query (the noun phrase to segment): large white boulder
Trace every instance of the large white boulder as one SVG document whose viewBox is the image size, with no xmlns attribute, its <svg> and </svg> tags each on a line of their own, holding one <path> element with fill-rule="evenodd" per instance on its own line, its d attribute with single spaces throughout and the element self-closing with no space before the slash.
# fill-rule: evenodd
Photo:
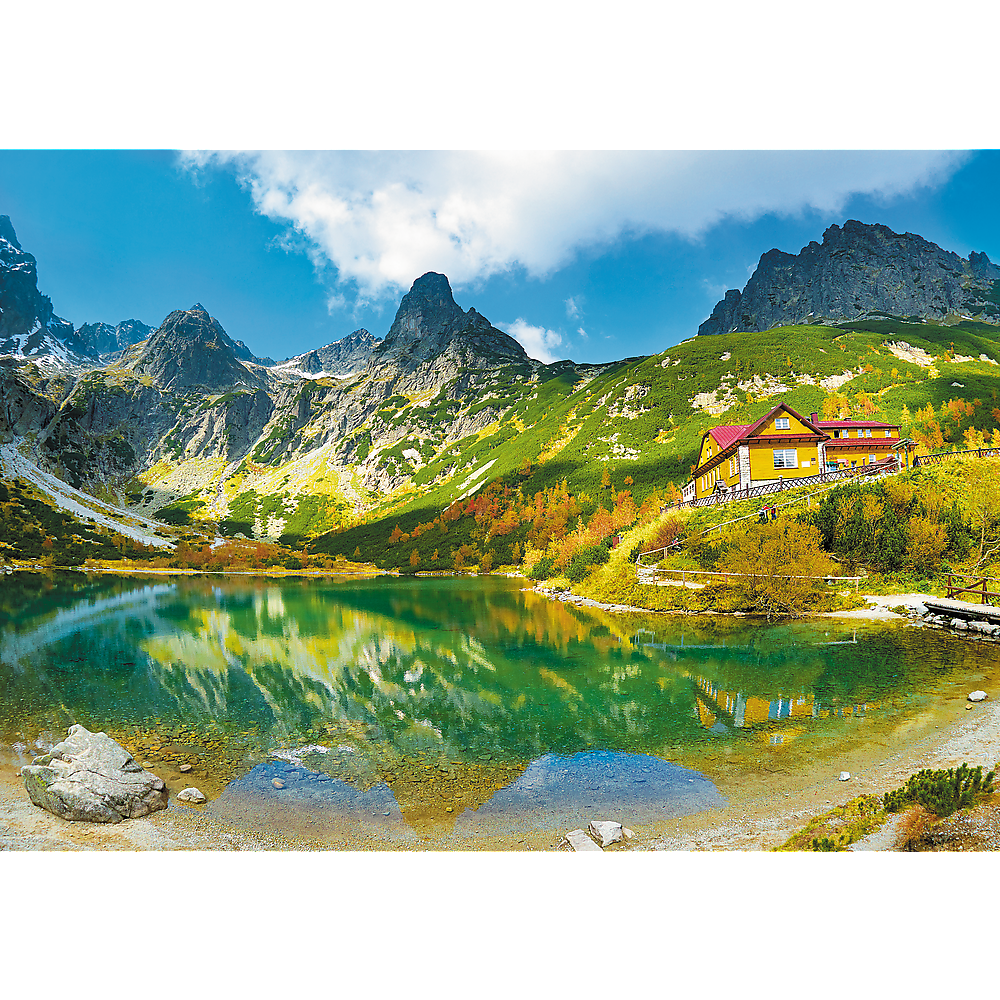
<svg viewBox="0 0 1000 1000">
<path fill-rule="evenodd" d="M 621 823 L 610 821 L 592 821 L 590 824 L 590 832 L 599 842 L 602 848 L 606 847 L 623 839 L 623 828 Z"/>
<path fill-rule="evenodd" d="M 143 816 L 167 806 L 168 794 L 163 780 L 142 768 L 122 746 L 102 732 L 92 733 L 78 724 L 69 727 L 68 738 L 20 769 L 27 791 L 33 803 L 67 820 L 93 822 L 117 823 L 125 819 Z"/>
</svg>

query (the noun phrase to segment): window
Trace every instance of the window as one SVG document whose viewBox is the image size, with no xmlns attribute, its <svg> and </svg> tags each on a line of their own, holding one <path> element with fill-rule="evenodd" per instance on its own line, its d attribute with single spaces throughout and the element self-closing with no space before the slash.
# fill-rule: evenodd
<svg viewBox="0 0 1000 1000">
<path fill-rule="evenodd" d="M 890 437 L 893 435 L 892 434 L 891 430 L 887 429 L 886 431 L 885 429 L 885 437 Z"/>
<path fill-rule="evenodd" d="M 872 436 L 872 432 L 870 428 L 866 428 L 864 431 L 864 437 L 869 438 L 873 437 Z"/>
<path fill-rule="evenodd" d="M 876 463 L 878 459 L 876 454 L 869 454 L 868 458 L 869 464 Z"/>
<path fill-rule="evenodd" d="M 775 428 L 778 430 L 786 430 L 790 429 L 790 419 L 786 417 L 780 417 L 775 419 Z"/>
<path fill-rule="evenodd" d="M 774 469 L 793 468 L 797 468 L 797 454 L 796 449 L 774 449 L 773 452 Z"/>
</svg>

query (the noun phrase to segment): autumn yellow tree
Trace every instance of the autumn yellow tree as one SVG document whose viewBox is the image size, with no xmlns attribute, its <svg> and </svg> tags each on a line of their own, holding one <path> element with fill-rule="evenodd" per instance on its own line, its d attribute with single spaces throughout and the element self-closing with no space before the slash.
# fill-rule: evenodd
<svg viewBox="0 0 1000 1000">
<path fill-rule="evenodd" d="M 754 524 L 730 535 L 728 549 L 720 560 L 719 569 L 726 573 L 738 574 L 730 579 L 729 586 L 744 609 L 769 614 L 799 614 L 806 608 L 811 598 L 822 586 L 822 577 L 834 573 L 834 565 L 821 548 L 821 534 L 816 527 L 783 518 L 767 524 Z"/>
</svg>

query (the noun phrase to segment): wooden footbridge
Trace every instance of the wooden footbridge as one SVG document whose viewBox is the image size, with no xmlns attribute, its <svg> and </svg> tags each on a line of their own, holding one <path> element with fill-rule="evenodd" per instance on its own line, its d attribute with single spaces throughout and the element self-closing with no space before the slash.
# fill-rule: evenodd
<svg viewBox="0 0 1000 1000">
<path fill-rule="evenodd" d="M 1000 607 L 994 606 L 994 601 L 1000 604 L 1000 591 L 988 589 L 1000 583 L 999 579 L 988 577 L 976 577 L 965 574 L 947 573 L 947 594 L 945 598 L 927 600 L 923 602 L 931 613 L 967 620 L 984 620 L 994 624 L 1000 624 Z M 962 595 L 981 598 L 978 602 L 961 599 Z"/>
</svg>

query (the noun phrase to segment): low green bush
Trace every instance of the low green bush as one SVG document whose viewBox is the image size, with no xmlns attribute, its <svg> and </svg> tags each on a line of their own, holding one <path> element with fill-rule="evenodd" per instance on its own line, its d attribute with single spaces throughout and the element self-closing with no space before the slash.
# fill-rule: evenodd
<svg viewBox="0 0 1000 1000">
<path fill-rule="evenodd" d="M 901 788 L 885 794 L 883 799 L 886 812 L 897 812 L 911 805 L 918 804 L 940 817 L 945 817 L 960 809 L 970 807 L 978 794 L 991 792 L 995 773 L 991 771 L 984 776 L 980 766 L 973 768 L 964 763 L 960 767 L 937 770 L 924 769 L 911 776 Z"/>
</svg>

